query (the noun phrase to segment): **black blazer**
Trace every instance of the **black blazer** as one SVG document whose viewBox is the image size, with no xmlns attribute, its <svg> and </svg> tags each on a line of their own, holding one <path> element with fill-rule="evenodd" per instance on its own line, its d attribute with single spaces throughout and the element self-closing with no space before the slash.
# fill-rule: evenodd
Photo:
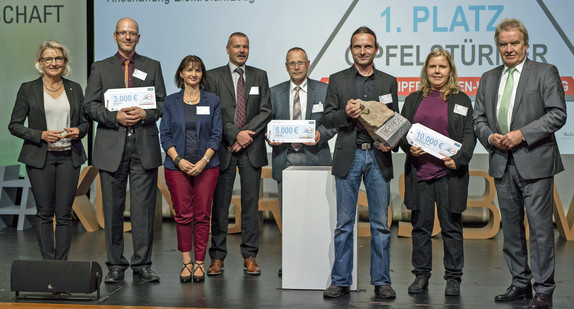
<svg viewBox="0 0 574 309">
<path fill-rule="evenodd" d="M 93 63 L 86 90 L 86 95 L 82 107 L 87 116 L 98 123 L 97 131 L 94 144 L 94 150 L 93 165 L 97 168 L 104 171 L 113 172 L 118 169 L 123 153 L 127 132 L 127 128 L 117 123 L 116 118 L 117 112 L 108 111 L 104 104 L 104 94 L 108 89 L 125 88 L 124 76 L 118 54 L 106 59 Z M 159 137 L 159 132 L 156 122 L 161 116 L 163 103 L 166 93 L 161 67 L 159 62 L 136 53 L 134 57 L 134 68 L 147 73 L 145 80 L 134 77 L 132 87 L 155 86 L 155 90 L 157 109 L 146 109 L 146 119 L 135 125 L 136 142 L 142 165 L 146 169 L 156 168 L 162 164 Z"/>
<path fill-rule="evenodd" d="M 220 161 L 220 170 L 223 171 L 227 169 L 231 160 L 232 153 L 226 149 L 234 143 L 238 133 L 242 130 L 250 130 L 255 132 L 252 143 L 243 151 L 246 151 L 251 165 L 257 168 L 267 165 L 268 163 L 265 141 L 265 133 L 267 124 L 271 118 L 270 92 L 268 83 L 267 72 L 250 66 L 246 66 L 245 74 L 246 78 L 245 83 L 245 92 L 246 100 L 245 105 L 246 123 L 243 128 L 237 128 L 234 124 L 236 99 L 235 90 L 229 65 L 226 65 L 210 70 L 206 73 L 208 86 L 207 84 L 206 90 L 214 94 L 220 98 L 221 102 L 221 106 L 223 133 L 221 144 L 218 150 L 218 154 Z M 250 94 L 252 87 L 258 88 L 258 94 Z"/>
<path fill-rule="evenodd" d="M 41 139 L 42 132 L 47 130 L 47 126 L 44 105 L 44 96 L 42 79 L 41 77 L 35 80 L 23 83 L 18 92 L 8 128 L 12 135 L 22 138 L 24 142 L 19 156 L 18 161 L 36 168 L 43 168 L 45 163 L 47 152 L 47 143 Z M 88 124 L 81 109 L 81 103 L 83 96 L 81 86 L 77 83 L 63 78 L 63 84 L 70 106 L 70 127 L 77 127 L 79 130 L 79 137 L 71 142 L 72 160 L 75 167 L 81 166 L 86 160 L 86 155 L 81 140 L 88 132 Z M 27 117 L 28 121 L 28 126 L 23 125 Z"/>
<path fill-rule="evenodd" d="M 356 148 L 356 123 L 358 119 L 348 118 L 344 110 L 349 99 L 358 99 L 358 97 L 353 66 L 351 68 L 341 71 L 330 76 L 327 92 L 325 111 L 323 117 L 323 125 L 327 128 L 338 129 L 338 132 L 333 156 L 332 175 L 339 177 L 346 177 L 353 161 Z M 397 83 L 396 78 L 378 70 L 374 70 L 375 79 L 374 84 L 374 96 L 378 97 L 382 95 L 391 94 L 393 102 L 386 105 L 391 109 L 397 113 L 399 110 L 398 106 Z M 387 180 L 393 179 L 393 172 L 391 152 L 383 152 L 378 149 L 375 152 L 376 161 L 381 171 Z"/>
<path fill-rule="evenodd" d="M 476 140 L 473 129 L 473 109 L 469 98 L 463 91 L 456 94 L 450 94 L 448 98 L 448 129 L 450 138 L 461 143 L 463 145 L 456 155 L 450 157 L 455 161 L 457 169 L 452 171 L 447 175 L 449 186 L 449 200 L 450 212 L 458 213 L 462 213 L 466 208 L 468 194 L 469 174 L 468 164 L 472 157 L 474 148 L 476 144 Z M 411 210 L 417 210 L 418 193 L 416 189 L 417 179 L 417 173 L 416 158 L 410 154 L 410 149 L 411 145 L 404 139 L 400 143 L 401 147 L 406 154 L 405 169 L 405 193 L 404 202 L 407 208 Z M 422 99 L 422 91 L 418 91 L 409 95 L 405 100 L 401 114 L 407 119 L 412 122 Z M 467 108 L 466 116 L 454 112 L 455 105 L 460 105 Z"/>
</svg>

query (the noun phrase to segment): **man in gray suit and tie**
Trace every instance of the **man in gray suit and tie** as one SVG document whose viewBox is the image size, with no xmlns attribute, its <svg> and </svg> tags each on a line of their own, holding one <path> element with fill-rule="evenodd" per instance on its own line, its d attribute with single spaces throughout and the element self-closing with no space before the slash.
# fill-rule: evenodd
<svg viewBox="0 0 574 309">
<path fill-rule="evenodd" d="M 364 181 L 367 195 L 371 236 L 371 284 L 375 286 L 375 294 L 383 299 L 395 298 L 396 294 L 391 286 L 390 269 L 390 231 L 387 223 L 388 209 L 390 197 L 390 181 L 393 177 L 391 153 L 392 148 L 376 143 L 361 124 L 358 118 L 362 112 L 355 100 L 378 101 L 398 113 L 397 81 L 394 77 L 375 69 L 373 61 L 379 49 L 375 33 L 367 27 L 360 27 L 352 34 L 350 48 L 354 62 L 353 66 L 330 76 L 323 119 L 324 127 L 338 129 L 333 159 L 332 170 L 336 183 L 337 221 L 334 239 L 335 257 L 331 275 L 331 286 L 324 291 L 324 297 L 333 298 L 348 294 L 352 278 L 353 258 L 353 231 L 355 222 L 357 202 L 361 181 Z"/>
<path fill-rule="evenodd" d="M 249 55 L 249 39 L 245 34 L 237 32 L 230 35 L 226 48 L 229 58 L 229 64 L 207 71 L 207 90 L 220 97 L 223 127 L 223 138 L 217 153 L 221 161 L 219 178 L 214 195 L 211 226 L 212 240 L 209 251 L 211 262 L 207 275 L 220 275 L 224 268 L 224 260 L 227 254 L 226 240 L 229 210 L 237 168 L 239 170 L 241 190 L 241 253 L 244 259 L 244 270 L 251 275 L 259 275 L 261 271 L 256 260 L 259 247 L 258 234 L 258 211 L 259 189 L 262 166 L 268 165 L 264 133 L 271 116 L 271 108 L 267 72 L 245 64 Z"/>
<path fill-rule="evenodd" d="M 320 121 L 323 114 L 327 87 L 325 83 L 308 78 L 307 74 L 310 64 L 306 53 L 302 48 L 294 47 L 287 52 L 285 64 L 290 80 L 271 87 L 272 120 L 316 120 L 315 142 L 299 144 L 294 143 L 268 142 L 273 148 L 272 153 L 272 177 L 277 181 L 280 204 L 282 208 L 282 171 L 289 166 L 330 166 L 332 161 L 331 153 L 328 142 L 337 132 L 333 129 L 326 129 Z"/>
<path fill-rule="evenodd" d="M 156 200 L 157 168 L 162 164 L 158 133 L 156 122 L 161 115 L 161 109 L 166 92 L 161 67 L 159 62 L 135 53 L 135 49 L 140 37 L 138 24 L 132 18 L 124 18 L 117 22 L 114 38 L 118 46 L 118 52 L 113 56 L 93 64 L 88 82 L 83 108 L 87 116 L 98 123 L 94 147 L 93 165 L 100 171 L 105 227 L 108 273 L 105 279 L 105 283 L 117 283 L 123 281 L 125 270 L 131 265 L 136 280 L 147 282 L 159 281 L 159 277 L 151 270 L 154 213 Z M 143 109 L 139 107 L 124 108 L 116 112 L 107 110 L 104 103 L 104 94 L 108 89 L 155 86 L 156 109 Z M 130 263 L 123 255 L 124 250 L 123 231 L 126 190 L 128 178 L 130 183 L 130 220 L 132 225 L 133 253 Z"/>
<path fill-rule="evenodd" d="M 566 123 L 566 108 L 564 91 L 557 68 L 553 65 L 531 61 L 526 56 L 528 45 L 528 32 L 522 23 L 515 19 L 505 19 L 496 27 L 495 40 L 504 64 L 483 74 L 477 93 L 474 112 L 475 134 L 490 155 L 489 174 L 495 179 L 504 235 L 503 253 L 512 276 L 511 285 L 506 292 L 495 297 L 495 301 L 511 301 L 532 298 L 530 308 L 549 308 L 552 303 L 552 295 L 555 288 L 554 273 L 555 265 L 554 250 L 553 203 L 553 179 L 556 174 L 564 170 L 554 133 Z M 525 210 L 530 228 L 530 257 L 531 267 L 529 267 L 524 222 Z M 536 295 L 532 297 L 532 286 Z"/>
</svg>

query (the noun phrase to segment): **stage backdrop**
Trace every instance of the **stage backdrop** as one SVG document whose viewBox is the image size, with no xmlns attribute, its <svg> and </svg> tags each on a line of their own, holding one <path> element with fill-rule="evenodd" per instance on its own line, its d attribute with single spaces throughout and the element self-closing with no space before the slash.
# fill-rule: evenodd
<svg viewBox="0 0 574 309">
<path fill-rule="evenodd" d="M 479 0 L 465 1 L 423 0 L 415 1 L 393 0 L 382 1 L 378 0 L 184 0 L 104 0 L 95 2 L 95 58 L 99 60 L 112 55 L 117 49 L 113 37 L 115 22 L 126 15 L 139 21 L 141 36 L 138 52 L 161 61 L 168 93 L 177 91 L 172 78 L 181 59 L 188 54 L 195 54 L 203 59 L 208 69 L 226 64 L 228 59 L 225 49 L 228 36 L 235 31 L 245 32 L 250 37 L 250 56 L 247 64 L 267 70 L 271 87 L 289 78 L 284 68 L 285 51 L 295 46 L 305 48 L 312 62 L 310 77 L 327 81 L 330 74 L 349 67 L 352 61 L 348 48 L 351 34 L 358 26 L 367 25 L 376 32 L 381 48 L 375 60 L 376 67 L 398 77 L 401 100 L 416 89 L 422 64 L 429 51 L 438 46 L 448 49 L 454 56 L 463 91 L 474 97 L 482 73 L 502 63 L 493 39 L 496 24 L 505 17 L 516 17 L 524 22 L 530 34 L 529 57 L 533 60 L 554 63 L 560 71 L 569 100 L 574 100 L 574 56 L 573 37 L 574 21 L 568 14 L 574 11 L 574 0 Z M 569 120 L 568 124 L 557 134 L 562 152 L 574 154 L 574 120 Z M 484 149 L 479 145 L 476 151 L 484 153 Z"/>
<path fill-rule="evenodd" d="M 42 42 L 48 40 L 56 40 L 69 48 L 71 55 L 72 73 L 66 77 L 79 83 L 85 88 L 87 78 L 86 35 L 86 2 L 75 0 L 0 0 L 0 57 L 2 64 L 0 71 L 0 123 L 3 127 L 0 131 L 0 166 L 15 164 L 22 144 L 22 140 L 11 135 L 7 129 L 17 93 L 21 83 L 35 79 L 39 77 L 34 68 L 34 60 L 37 49 Z"/>
</svg>

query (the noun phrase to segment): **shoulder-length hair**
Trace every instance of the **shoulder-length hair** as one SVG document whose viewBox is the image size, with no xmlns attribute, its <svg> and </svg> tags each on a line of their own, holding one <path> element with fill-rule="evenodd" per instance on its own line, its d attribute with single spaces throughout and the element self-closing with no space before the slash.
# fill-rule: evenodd
<svg viewBox="0 0 574 309">
<path fill-rule="evenodd" d="M 63 76 L 67 76 L 71 71 L 71 67 L 70 54 L 68 48 L 56 41 L 53 40 L 43 41 L 39 47 L 36 54 L 35 59 L 35 68 L 39 75 L 44 75 L 44 69 L 41 64 L 43 52 L 48 49 L 55 49 L 61 51 L 65 60 L 65 64 L 62 73 Z"/>
<path fill-rule="evenodd" d="M 175 74 L 174 80 L 178 88 L 183 89 L 185 88 L 185 83 L 183 79 L 179 74 L 186 69 L 191 65 L 192 67 L 199 66 L 202 73 L 202 77 L 199 84 L 200 89 L 204 89 L 207 87 L 206 74 L 206 69 L 204 64 L 202 60 L 197 56 L 193 55 L 189 55 L 184 57 L 181 62 Z"/>
<path fill-rule="evenodd" d="M 423 97 L 427 97 L 432 90 L 432 86 L 431 86 L 427 71 L 427 68 L 431 58 L 435 57 L 444 56 L 448 63 L 449 63 L 450 71 L 449 77 L 447 83 L 443 89 L 442 96 L 443 101 L 447 101 L 448 97 L 451 93 L 455 94 L 460 91 L 460 87 L 458 83 L 458 79 L 455 66 L 454 61 L 450 53 L 444 49 L 438 48 L 431 51 L 425 60 L 424 65 L 421 71 L 420 80 L 421 84 L 420 88 L 422 92 Z"/>
</svg>

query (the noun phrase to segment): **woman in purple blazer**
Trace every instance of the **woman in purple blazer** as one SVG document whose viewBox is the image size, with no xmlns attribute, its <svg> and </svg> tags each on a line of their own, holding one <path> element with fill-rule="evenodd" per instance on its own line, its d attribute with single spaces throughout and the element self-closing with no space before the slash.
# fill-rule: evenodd
<svg viewBox="0 0 574 309">
<path fill-rule="evenodd" d="M 192 278 L 196 282 L 202 282 L 205 277 L 204 263 L 209 235 L 211 206 L 214 192 L 219 173 L 219 159 L 216 152 L 222 137 L 222 125 L 220 105 L 220 98 L 204 90 L 206 83 L 206 69 L 201 59 L 196 56 L 187 56 L 181 61 L 175 76 L 175 82 L 182 90 L 167 97 L 164 102 L 162 119 L 160 124 L 161 144 L 167 155 L 164 162 L 166 183 L 171 194 L 177 227 L 178 249 L 182 252 L 183 266 L 180 276 L 180 282 L 190 282 Z M 194 252 L 195 262 L 193 262 L 191 255 L 192 248 Z"/>
</svg>

